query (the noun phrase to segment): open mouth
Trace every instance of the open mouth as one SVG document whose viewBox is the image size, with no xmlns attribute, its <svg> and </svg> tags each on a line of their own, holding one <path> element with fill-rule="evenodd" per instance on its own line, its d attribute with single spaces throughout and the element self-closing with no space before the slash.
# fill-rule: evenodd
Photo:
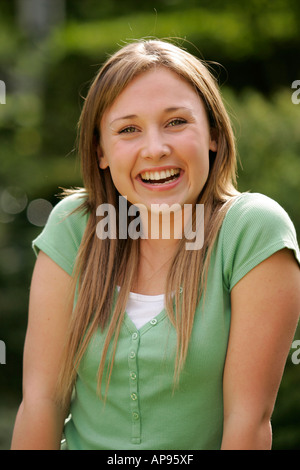
<svg viewBox="0 0 300 470">
<path fill-rule="evenodd" d="M 180 169 L 178 168 L 170 168 L 172 169 L 167 169 L 160 171 L 153 171 L 155 172 L 147 171 L 140 174 L 141 180 L 145 183 L 151 185 L 159 185 L 168 184 L 174 182 L 179 178 L 180 174 Z"/>
</svg>

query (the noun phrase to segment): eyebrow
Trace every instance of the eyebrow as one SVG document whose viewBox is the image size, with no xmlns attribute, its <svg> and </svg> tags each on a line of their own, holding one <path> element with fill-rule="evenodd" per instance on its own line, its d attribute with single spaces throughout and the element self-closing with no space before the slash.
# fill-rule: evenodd
<svg viewBox="0 0 300 470">
<path fill-rule="evenodd" d="M 164 112 L 164 113 L 168 113 L 175 112 L 182 110 L 187 111 L 191 114 L 193 114 L 191 109 L 187 107 L 181 106 L 177 107 L 170 107 L 165 109 Z M 110 123 L 110 126 L 117 121 L 122 120 L 126 120 L 138 118 L 138 115 L 134 114 L 129 114 L 131 115 L 128 115 L 116 118 Z"/>
<path fill-rule="evenodd" d="M 111 121 L 110 125 L 111 125 L 115 122 L 121 120 L 126 120 L 131 119 L 139 117 L 138 116 L 134 114 L 130 114 L 132 115 L 128 115 L 120 117 L 117 118 L 112 121 Z"/>
</svg>

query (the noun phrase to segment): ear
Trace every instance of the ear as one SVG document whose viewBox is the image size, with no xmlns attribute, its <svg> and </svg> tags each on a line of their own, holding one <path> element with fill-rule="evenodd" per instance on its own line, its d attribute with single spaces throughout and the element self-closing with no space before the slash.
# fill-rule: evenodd
<svg viewBox="0 0 300 470">
<path fill-rule="evenodd" d="M 104 170 L 105 169 L 109 166 L 107 159 L 104 154 L 99 144 L 97 147 L 96 153 L 97 151 L 97 155 L 99 166 L 100 168 Z"/>
<path fill-rule="evenodd" d="M 209 150 L 214 151 L 212 152 L 217 152 L 218 146 L 218 132 L 216 128 L 212 127 L 210 130 L 210 137 Z"/>
</svg>

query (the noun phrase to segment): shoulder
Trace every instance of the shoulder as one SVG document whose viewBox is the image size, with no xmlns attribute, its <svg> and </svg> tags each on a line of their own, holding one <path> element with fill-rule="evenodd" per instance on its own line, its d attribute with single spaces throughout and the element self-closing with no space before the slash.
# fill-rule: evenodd
<svg viewBox="0 0 300 470">
<path fill-rule="evenodd" d="M 83 217 L 84 213 L 83 205 L 86 199 L 86 195 L 83 191 L 79 191 L 66 196 L 57 203 L 52 210 L 49 217 L 49 221 L 52 219 L 62 220 L 67 217 L 72 216 L 77 216 L 77 218 Z"/>
<path fill-rule="evenodd" d="M 55 232 L 60 233 L 74 231 L 80 233 L 81 235 L 85 228 L 88 216 L 88 212 L 85 208 L 85 204 L 86 198 L 84 192 L 79 192 L 67 196 L 62 199 L 55 205 L 50 214 L 43 232 L 48 233 L 55 231 Z"/>
<path fill-rule="evenodd" d="M 279 219 L 286 223 L 291 224 L 291 221 L 287 213 L 279 203 L 267 196 L 259 193 L 242 193 L 235 197 L 233 202 L 226 215 L 225 220 L 229 223 L 236 219 L 248 220 L 247 219 L 257 218 L 257 223 L 262 221 L 266 222 L 266 219 L 271 222 Z"/>
<path fill-rule="evenodd" d="M 236 236 L 244 236 L 247 234 L 252 237 L 256 235 L 274 238 L 275 235 L 289 238 L 290 237 L 296 241 L 296 235 L 295 228 L 291 219 L 283 207 L 274 200 L 267 196 L 257 193 L 242 193 L 234 199 L 224 219 L 223 228 L 225 238 Z"/>
<path fill-rule="evenodd" d="M 86 227 L 89 214 L 84 207 L 85 195 L 82 191 L 71 195 L 67 196 L 56 204 L 53 209 L 43 230 L 33 242 L 32 245 L 36 254 L 41 250 L 43 251 L 70 274 L 72 273 L 76 256 Z"/>
<path fill-rule="evenodd" d="M 300 262 L 300 255 L 295 228 L 287 212 L 274 200 L 262 194 L 256 193 L 243 193 L 235 197 L 224 219 L 220 233 L 220 237 L 224 267 L 225 277 L 227 285 L 230 288 L 246 273 L 255 266 L 276 252 L 284 248 L 288 248 L 294 251 L 296 257 Z"/>
</svg>

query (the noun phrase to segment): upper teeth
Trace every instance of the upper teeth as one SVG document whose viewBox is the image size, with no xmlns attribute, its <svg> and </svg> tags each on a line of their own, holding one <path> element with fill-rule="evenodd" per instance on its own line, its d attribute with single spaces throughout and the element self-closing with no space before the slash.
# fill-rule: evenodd
<svg viewBox="0 0 300 470">
<path fill-rule="evenodd" d="M 158 171 L 152 172 L 148 171 L 141 173 L 141 178 L 145 180 L 158 180 L 168 178 L 168 177 L 176 175 L 180 173 L 180 169 L 176 168 L 172 169 L 167 169 L 162 171 Z"/>
</svg>

